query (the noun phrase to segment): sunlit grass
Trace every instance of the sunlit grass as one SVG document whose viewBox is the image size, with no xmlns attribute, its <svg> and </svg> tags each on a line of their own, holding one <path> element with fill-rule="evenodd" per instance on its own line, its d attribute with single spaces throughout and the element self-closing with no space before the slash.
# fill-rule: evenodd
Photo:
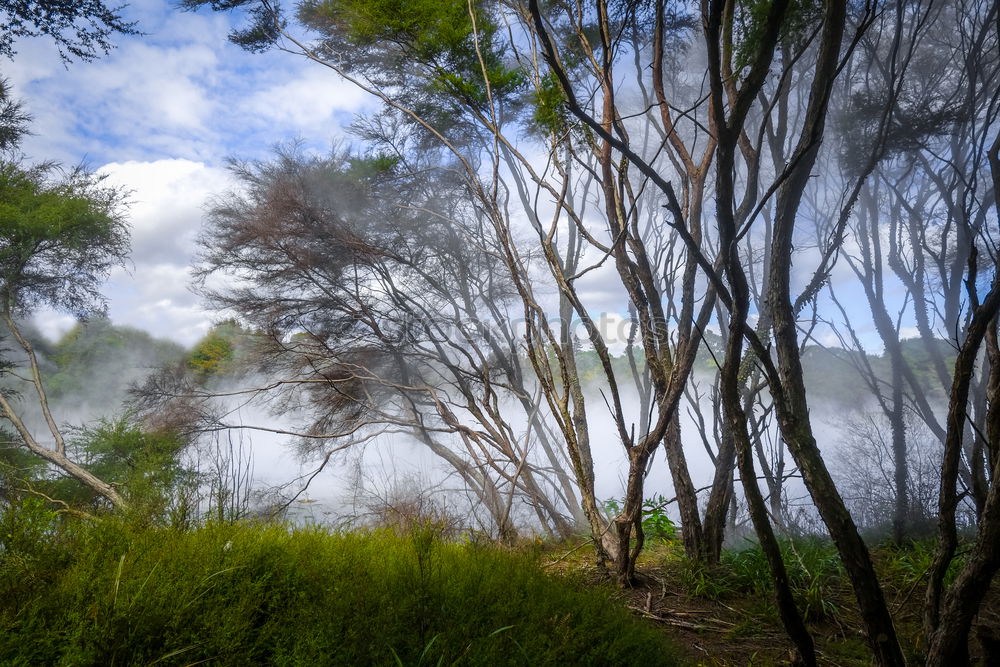
<svg viewBox="0 0 1000 667">
<path fill-rule="evenodd" d="M 387 531 L 335 534 L 316 529 L 289 529 L 281 525 L 211 524 L 189 531 L 135 527 L 121 521 L 104 520 L 94 525 L 80 524 L 53 541 L 54 533 L 36 532 L 37 540 L 4 541 L 0 559 L 0 664 L 185 664 L 207 660 L 212 664 L 425 664 L 675 664 L 674 653 L 661 634 L 610 600 L 611 589 L 584 588 L 542 571 L 533 555 L 505 552 L 492 547 L 443 541 L 431 526 L 402 535 Z"/>
</svg>

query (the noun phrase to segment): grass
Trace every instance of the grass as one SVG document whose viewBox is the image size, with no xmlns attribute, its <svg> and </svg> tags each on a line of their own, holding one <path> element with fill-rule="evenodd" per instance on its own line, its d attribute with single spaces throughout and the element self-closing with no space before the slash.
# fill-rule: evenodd
<svg viewBox="0 0 1000 667">
<path fill-rule="evenodd" d="M 299 665 L 324 664 L 446 665 L 677 664 L 674 651 L 661 632 L 636 619 L 611 599 L 611 589 L 588 587 L 542 572 L 535 557 L 476 545 L 442 541 L 431 526 L 402 535 L 388 531 L 336 534 L 317 529 L 290 529 L 281 525 L 211 524 L 187 531 L 134 526 L 114 518 L 62 527 L 34 518 L 25 534 L 0 534 L 0 663 L 7 665 L 252 664 Z"/>
<path fill-rule="evenodd" d="M 657 543 L 643 555 L 639 567 L 651 575 L 646 586 L 625 592 L 601 584 L 589 550 L 534 541 L 514 550 L 444 539 L 432 523 L 410 530 L 339 533 L 269 524 L 213 523 L 189 530 L 157 528 L 112 518 L 89 522 L 60 518 L 38 501 L 0 511 L 0 665 L 372 664 L 423 665 L 680 664 L 686 658 L 705 665 L 782 664 L 789 650 L 774 605 L 767 560 L 755 544 L 724 552 L 720 565 L 711 568 L 687 560 L 676 540 Z M 824 661 L 845 666 L 870 662 L 851 588 L 832 544 L 818 537 L 781 542 L 782 551 L 797 604 L 809 622 Z M 918 662 L 921 655 L 920 604 L 934 543 L 916 542 L 903 547 L 877 546 L 871 551 L 907 655 Z M 636 618 L 626 606 L 660 619 L 657 627 Z"/>
<path fill-rule="evenodd" d="M 758 651 L 753 664 L 781 664 L 787 649 L 771 648 L 787 643 L 776 608 L 769 568 L 760 547 L 748 541 L 745 547 L 724 550 L 720 563 L 714 567 L 688 560 L 678 546 L 661 550 L 656 560 L 650 556 L 646 565 L 655 568 L 663 590 L 677 591 L 674 597 L 663 604 L 681 609 L 697 609 L 706 616 L 724 620 L 730 629 L 724 634 L 706 636 L 702 644 L 713 658 L 708 664 L 729 665 L 746 664 L 754 651 Z M 822 660 L 831 664 L 868 665 L 872 656 L 860 630 L 861 620 L 851 585 L 832 543 L 824 537 L 806 537 L 780 541 L 782 553 L 796 603 L 814 635 Z M 933 540 L 917 540 L 898 547 L 889 543 L 871 545 L 871 554 L 908 662 L 921 663 L 926 645 L 922 630 L 922 607 L 924 590 L 935 547 Z M 961 550 L 947 573 L 946 582 L 950 582 L 964 561 Z"/>
</svg>

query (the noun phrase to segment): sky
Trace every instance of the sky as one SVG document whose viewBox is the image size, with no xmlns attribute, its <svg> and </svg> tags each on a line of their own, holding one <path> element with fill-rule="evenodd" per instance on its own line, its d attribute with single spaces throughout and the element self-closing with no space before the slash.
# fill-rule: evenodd
<svg viewBox="0 0 1000 667">
<path fill-rule="evenodd" d="M 194 344 L 223 314 L 207 311 L 191 288 L 191 271 L 207 202 L 235 185 L 226 168 L 227 158 L 247 159 L 266 158 L 275 145 L 301 139 L 311 150 L 324 151 L 336 143 L 352 140 L 344 129 L 357 114 L 377 109 L 377 102 L 330 70 L 298 56 L 275 50 L 262 54 L 250 54 L 226 41 L 230 29 L 240 21 L 237 15 L 209 12 L 182 12 L 164 0 L 136 0 L 122 10 L 126 19 L 136 21 L 143 35 L 114 38 L 118 48 L 97 61 L 63 64 L 51 39 L 20 40 L 14 61 L 0 60 L 0 73 L 13 84 L 14 92 L 34 118 L 32 135 L 22 143 L 31 160 L 57 160 L 67 165 L 86 164 L 131 191 L 132 256 L 127 268 L 115 271 L 105 288 L 112 322 L 132 326 L 185 345 Z M 608 320 L 610 332 L 628 332 L 622 313 L 625 303 L 613 265 L 608 263 L 584 276 L 577 285 L 595 317 Z M 54 339 L 74 324 L 72 316 L 45 311 L 35 316 L 42 333 Z M 874 350 L 881 346 L 861 312 L 861 334 Z M 847 284 L 855 279 L 840 265 L 833 280 Z M 613 351 L 623 347 L 623 340 L 611 341 Z M 824 342 L 836 344 L 829 331 Z"/>
<path fill-rule="evenodd" d="M 116 324 L 133 326 L 189 346 L 199 339 L 219 316 L 202 308 L 199 297 L 190 290 L 190 271 L 207 200 L 234 185 L 226 169 L 227 158 L 264 159 L 275 145 L 299 139 L 318 152 L 349 138 L 343 128 L 358 114 L 374 104 L 366 95 L 329 70 L 284 52 L 250 54 L 227 42 L 227 34 L 239 17 L 209 12 L 186 13 L 161 0 L 137 0 L 122 11 L 145 35 L 114 38 L 118 48 L 97 61 L 63 64 L 54 43 L 42 38 L 18 41 L 14 61 L 0 60 L 0 74 L 11 82 L 14 94 L 34 118 L 31 135 L 21 145 L 32 161 L 55 160 L 69 166 L 84 164 L 108 176 L 109 181 L 131 190 L 132 256 L 128 268 L 114 272 L 105 289 L 111 318 Z M 43 312 L 35 320 L 46 336 L 56 337 L 75 322 L 70 315 Z"/>
<path fill-rule="evenodd" d="M 267 158 L 276 144 L 299 140 L 318 152 L 352 138 L 344 129 L 358 114 L 377 109 L 377 102 L 330 70 L 297 56 L 276 50 L 253 55 L 227 42 L 227 34 L 239 21 L 238 15 L 182 12 L 163 0 L 139 0 L 124 8 L 125 18 L 136 21 L 144 35 L 114 38 L 118 48 L 97 61 L 63 64 L 52 40 L 39 39 L 18 41 L 14 61 L 0 61 L 0 69 L 34 118 L 31 135 L 22 146 L 32 160 L 55 159 L 67 165 L 86 164 L 131 191 L 132 252 L 129 267 L 115 272 L 104 289 L 113 323 L 132 326 L 186 345 L 194 344 L 223 314 L 206 311 L 191 287 L 191 269 L 207 202 L 235 185 L 226 170 L 227 159 Z M 611 263 L 585 276 L 578 285 L 611 335 L 627 331 L 621 289 L 608 289 L 617 283 Z M 45 336 L 54 339 L 75 324 L 71 315 L 44 311 L 35 318 Z"/>
<path fill-rule="evenodd" d="M 131 191 L 132 255 L 128 267 L 114 272 L 104 289 L 113 323 L 132 326 L 190 347 L 223 315 L 206 310 L 191 286 L 191 267 L 196 258 L 198 235 L 211 197 L 225 192 L 236 184 L 227 171 L 227 159 L 266 159 L 275 145 L 301 139 L 309 149 L 320 151 L 351 139 L 344 129 L 357 114 L 377 109 L 376 101 L 323 66 L 280 51 L 252 55 L 227 42 L 227 35 L 239 17 L 210 12 L 184 13 L 162 0 L 134 0 L 122 11 L 145 35 L 115 38 L 118 48 L 97 61 L 64 64 L 50 39 L 21 40 L 14 61 L 0 60 L 0 71 L 33 118 L 32 134 L 21 145 L 31 160 L 57 160 L 69 166 L 83 163 Z M 624 301 L 613 264 L 608 262 L 577 283 L 598 322 L 610 332 L 628 332 L 620 314 Z M 258 448 L 257 471 L 269 470 L 285 477 L 297 466 L 283 449 L 270 447 Z M 70 315 L 42 311 L 35 320 L 45 335 L 54 340 L 75 323 Z M 602 466 L 602 494 L 612 494 L 619 463 L 609 459 Z M 840 267 L 836 281 L 848 282 L 854 279 Z"/>
</svg>

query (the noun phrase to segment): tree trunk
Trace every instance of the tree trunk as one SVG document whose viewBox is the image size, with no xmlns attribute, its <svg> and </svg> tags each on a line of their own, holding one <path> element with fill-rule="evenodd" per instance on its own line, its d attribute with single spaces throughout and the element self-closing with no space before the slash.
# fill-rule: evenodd
<svg viewBox="0 0 1000 667">
<path fill-rule="evenodd" d="M 930 640 L 927 662 L 927 667 L 949 667 L 969 664 L 968 644 L 972 621 L 994 577 L 1000 568 L 1000 465 L 993 469 L 992 483 L 980 523 L 980 528 L 972 554 L 946 595 L 935 632 L 929 636 Z"/>
<path fill-rule="evenodd" d="M 666 458 L 673 481 L 681 522 L 681 531 L 685 552 L 688 557 L 696 560 L 702 558 L 704 537 L 700 517 L 696 493 L 683 452 L 679 419 L 676 413 L 667 429 L 664 443 Z"/>
<path fill-rule="evenodd" d="M 736 461 L 736 452 L 731 425 L 724 422 L 722 426 L 722 436 L 716 460 L 716 466 L 708 504 L 705 511 L 703 557 L 708 564 L 718 564 L 724 540 L 727 515 L 733 495 L 733 473 Z"/>
</svg>

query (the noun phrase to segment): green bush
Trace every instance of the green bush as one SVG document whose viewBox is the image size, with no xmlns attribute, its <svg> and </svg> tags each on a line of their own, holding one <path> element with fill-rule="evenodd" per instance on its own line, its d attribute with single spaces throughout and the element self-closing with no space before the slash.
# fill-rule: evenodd
<svg viewBox="0 0 1000 667">
<path fill-rule="evenodd" d="M 835 548 L 828 540 L 819 537 L 780 541 L 782 555 L 791 588 L 799 608 L 807 620 L 813 621 L 837 616 L 839 602 L 850 588 Z M 727 598 L 747 598 L 760 601 L 773 610 L 773 586 L 769 565 L 759 545 L 751 542 L 745 548 L 724 550 L 718 567 L 708 567 L 703 563 L 683 558 L 676 561 L 673 566 L 677 577 L 684 589 L 692 596 L 715 600 Z"/>
<path fill-rule="evenodd" d="M 666 508 L 669 503 L 664 496 L 660 495 L 645 499 L 642 506 L 642 526 L 644 537 L 647 542 L 659 542 L 668 543 L 677 538 L 677 526 L 669 517 Z M 603 502 L 603 510 L 609 521 L 621 512 L 625 501 L 612 498 Z"/>
<path fill-rule="evenodd" d="M 113 518 L 77 525 L 71 537 L 62 542 L 67 558 L 45 560 L 54 570 L 36 573 L 31 595 L 11 604 L 8 590 L 0 590 L 0 664 L 108 665 L 145 664 L 314 664 L 601 664 L 675 664 L 672 651 L 660 634 L 609 600 L 610 590 L 586 590 L 572 582 L 545 574 L 532 557 L 475 545 L 443 542 L 432 528 L 418 529 L 405 536 L 386 532 L 333 534 L 316 529 L 291 530 L 277 525 L 211 524 L 191 531 L 136 526 Z"/>
</svg>

